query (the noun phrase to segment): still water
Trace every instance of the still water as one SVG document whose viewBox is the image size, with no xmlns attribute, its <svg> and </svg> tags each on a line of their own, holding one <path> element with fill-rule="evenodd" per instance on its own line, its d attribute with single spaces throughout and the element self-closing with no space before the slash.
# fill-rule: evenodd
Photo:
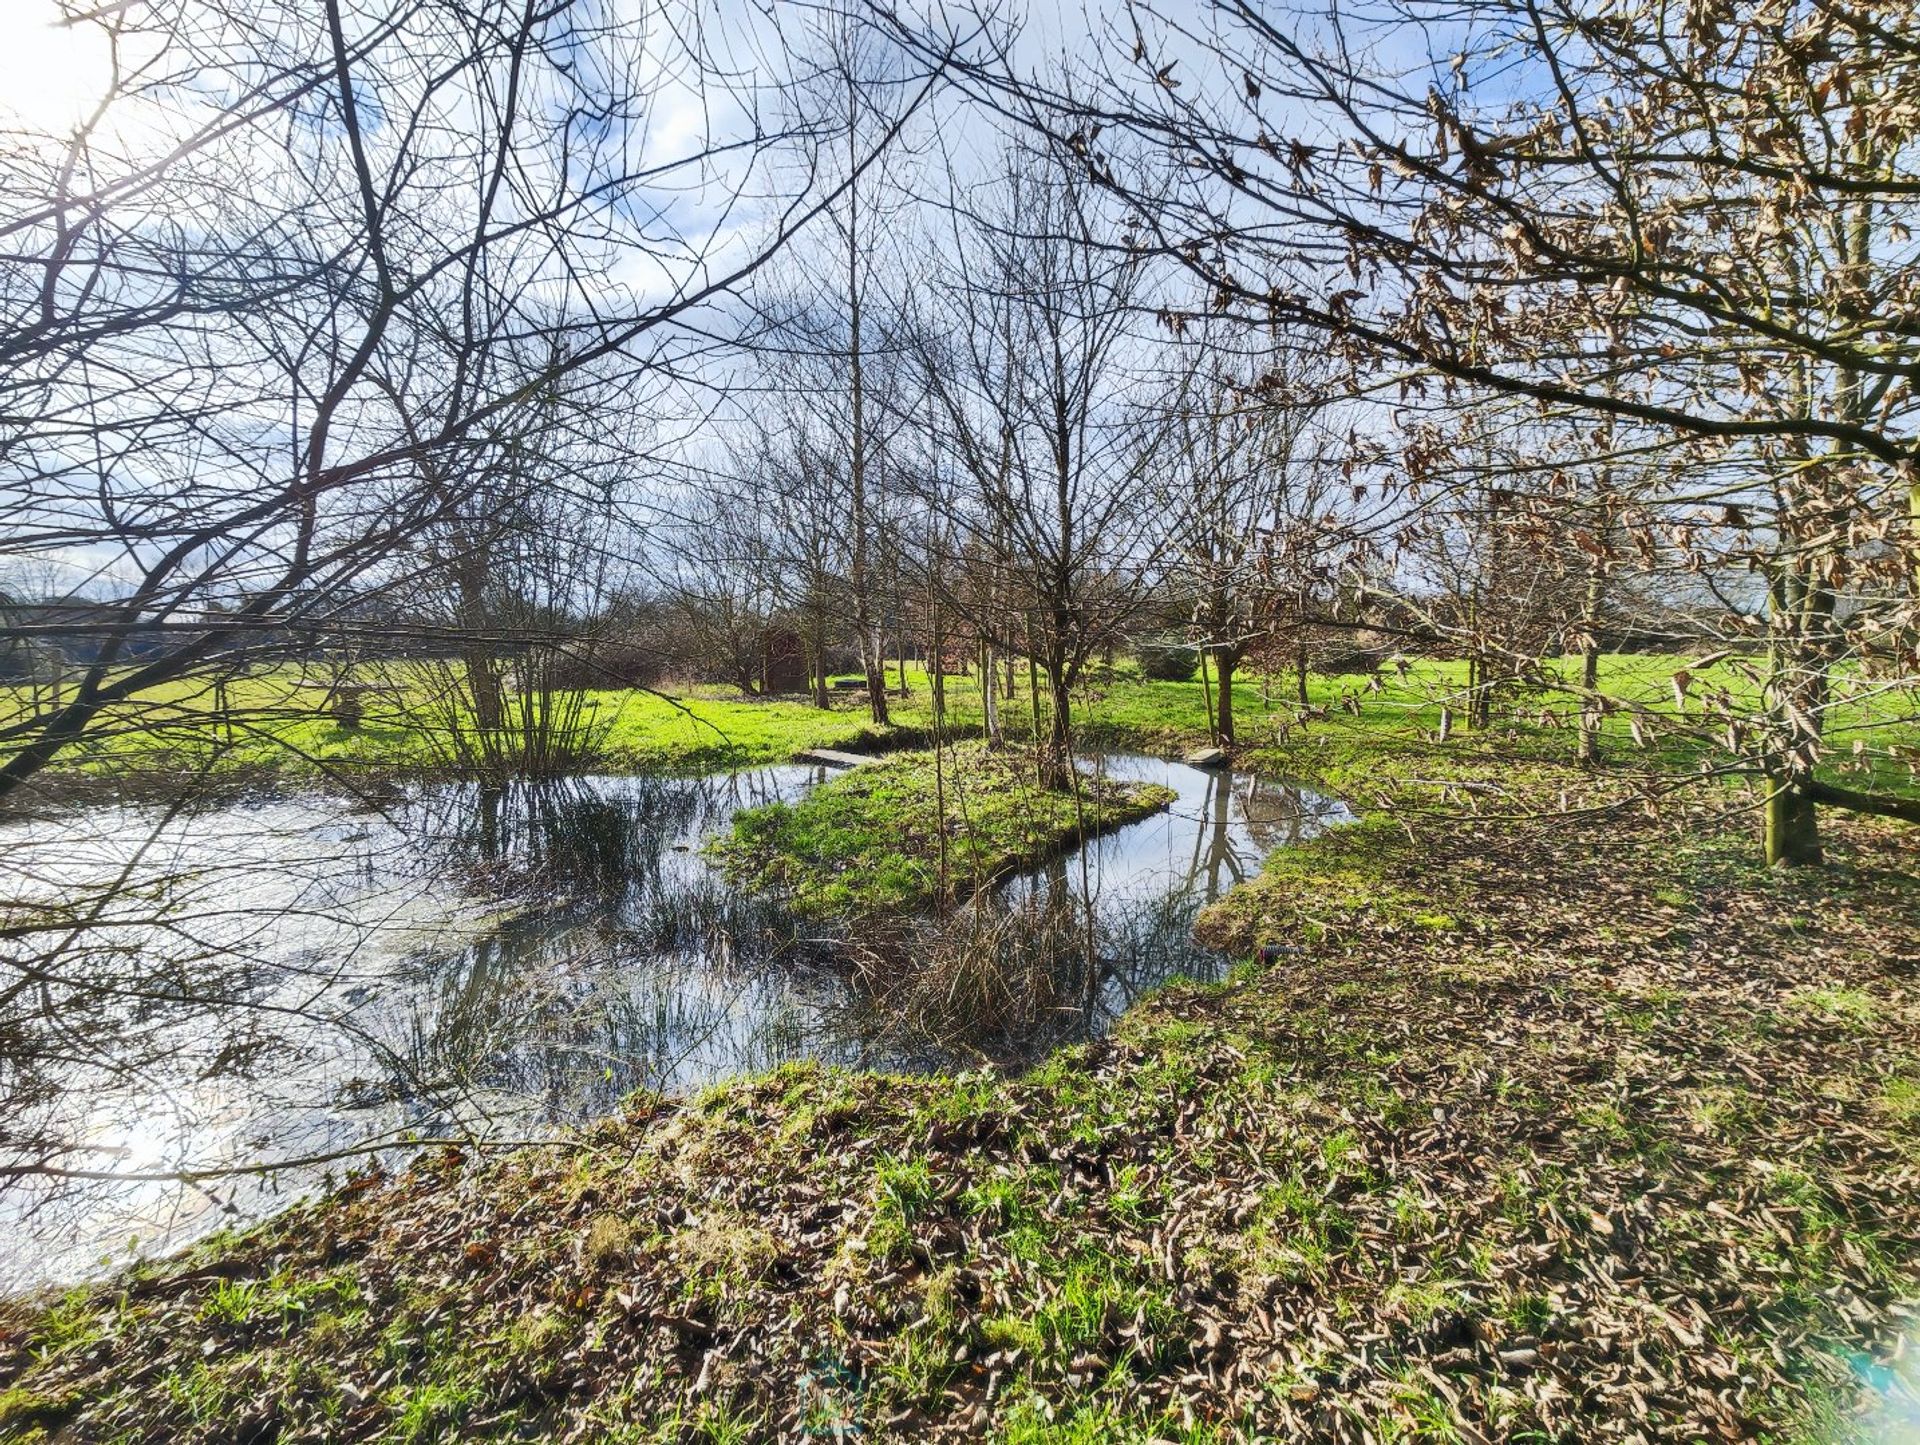
<svg viewBox="0 0 1920 1445">
<path fill-rule="evenodd" d="M 1167 811 L 1112 833 L 971 903 L 963 922 L 906 919 L 841 935 L 729 888 L 699 851 L 741 808 L 801 797 L 824 770 L 795 764 L 695 779 L 593 776 L 494 791 L 460 784 L 419 787 L 367 806 L 322 793 L 205 808 L 107 807 L 0 826 L 0 943 L 14 963 L 0 998 L 0 1163 L 14 1179 L 0 1196 L 0 1289 L 64 1281 L 270 1212 L 367 1158 L 355 1150 L 408 1135 L 523 1139 L 613 1112 L 635 1088 L 681 1091 L 796 1059 L 909 1071 L 990 1058 L 1012 1065 L 1056 1041 L 1099 1034 L 1142 993 L 1174 976 L 1213 977 L 1223 963 L 1191 940 L 1193 915 L 1257 869 L 1263 855 L 1346 818 L 1341 805 L 1295 787 L 1120 754 L 1088 764 L 1115 777 L 1166 784 L 1179 795 Z M 890 983 L 925 959 L 978 949 L 982 929 L 993 935 L 1020 1003 L 936 1020 Z M 139 1179 L 290 1159 L 315 1161 L 258 1175 Z M 1040 957 L 1045 936 L 1073 948 Z"/>
</svg>

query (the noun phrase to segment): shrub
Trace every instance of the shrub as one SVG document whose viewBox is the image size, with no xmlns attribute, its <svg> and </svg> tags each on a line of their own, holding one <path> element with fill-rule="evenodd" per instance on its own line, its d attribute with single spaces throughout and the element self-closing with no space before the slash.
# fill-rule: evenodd
<svg viewBox="0 0 1920 1445">
<path fill-rule="evenodd" d="M 1197 648 L 1181 644 L 1143 644 L 1135 649 L 1142 676 L 1150 680 L 1183 682 L 1192 680 L 1198 668 L 1199 656 Z"/>
</svg>

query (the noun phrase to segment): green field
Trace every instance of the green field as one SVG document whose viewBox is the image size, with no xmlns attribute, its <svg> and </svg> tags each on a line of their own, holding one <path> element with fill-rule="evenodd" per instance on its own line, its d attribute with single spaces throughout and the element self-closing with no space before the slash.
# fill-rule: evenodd
<svg viewBox="0 0 1920 1445">
<path fill-rule="evenodd" d="M 283 669 L 234 680 L 219 692 L 207 684 L 178 684 L 119 710 L 97 733 L 60 756 L 61 771 L 365 776 L 452 767 L 451 729 L 466 725 L 457 693 L 421 674 L 368 695 L 363 724 L 345 728 L 324 713 L 325 686 Z M 859 698 L 836 694 L 829 712 L 796 698 L 746 699 L 711 688 L 684 689 L 678 696 L 629 689 L 580 694 L 588 766 L 612 770 L 700 771 L 778 761 L 811 747 L 868 748 L 923 740 L 933 722 L 925 672 L 909 664 L 907 696 L 891 698 L 893 735 L 878 737 Z M 1429 747 L 1445 727 L 1451 739 L 1469 739 L 1464 727 L 1466 664 L 1421 660 L 1368 677 L 1311 675 L 1306 716 L 1293 701 L 1293 678 L 1243 681 L 1234 688 L 1239 740 L 1244 748 L 1294 747 L 1307 737 L 1336 748 L 1345 740 Z M 1726 660 L 1695 674 L 1685 711 L 1677 709 L 1672 678 L 1686 658 L 1620 654 L 1604 659 L 1601 688 L 1625 705 L 1607 716 L 1602 734 L 1609 759 L 1633 770 L 1678 773 L 1718 759 L 1719 726 L 1701 725 L 1701 700 L 1720 688 L 1747 709 L 1759 696 L 1756 681 Z M 1877 787 L 1911 789 L 1920 760 L 1920 688 L 1875 688 L 1843 677 L 1827 720 L 1828 768 Z M 1209 696 L 1201 682 L 1144 682 L 1122 673 L 1081 687 L 1075 723 L 1082 744 L 1175 752 L 1205 739 Z M 1492 729 L 1505 746 L 1545 760 L 1571 758 L 1575 749 L 1574 706 L 1563 696 L 1518 692 L 1503 696 Z M 977 678 L 947 678 L 946 728 L 955 736 L 978 734 L 982 716 Z M 1022 676 L 1014 697 L 1002 703 L 1003 727 L 1016 739 L 1031 732 L 1032 700 Z M 11 695 L 15 717 L 30 700 L 17 690 Z"/>
</svg>

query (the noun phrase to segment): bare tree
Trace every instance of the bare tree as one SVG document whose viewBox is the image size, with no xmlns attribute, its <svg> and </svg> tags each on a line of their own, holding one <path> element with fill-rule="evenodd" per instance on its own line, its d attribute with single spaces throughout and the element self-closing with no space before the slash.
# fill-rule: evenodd
<svg viewBox="0 0 1920 1445">
<path fill-rule="evenodd" d="M 967 478 L 963 499 L 952 515 L 961 555 L 989 572 L 988 586 L 948 591 L 952 606 L 1002 655 L 1026 655 L 1044 677 L 1049 703 L 1044 739 L 1045 766 L 1051 778 L 1064 781 L 1070 750 L 1072 693 L 1088 661 L 1142 604 L 1166 541 L 1146 488 L 1160 436 L 1135 385 L 1134 308 L 1142 277 L 1122 230 L 1085 181 L 1029 152 L 1013 150 L 1003 176 L 974 192 L 921 354 L 924 379 L 938 409 L 940 434 Z"/>
<path fill-rule="evenodd" d="M 1178 376 L 1169 407 L 1169 513 L 1176 527 L 1167 580 L 1181 598 L 1186 619 L 1219 685 L 1213 728 L 1217 741 L 1231 747 L 1236 741 L 1233 687 L 1237 669 L 1263 643 L 1271 646 L 1285 632 L 1297 643 L 1314 610 L 1324 606 L 1341 542 L 1330 496 L 1330 475 L 1315 420 L 1327 401 L 1325 368 L 1288 346 L 1247 357 L 1203 338 L 1195 343 L 1191 368 Z"/>
<path fill-rule="evenodd" d="M 767 342 L 779 348 L 778 383 L 788 388 L 784 409 L 792 426 L 805 433 L 814 464 L 838 475 L 846 557 L 845 590 L 872 720 L 879 727 L 889 723 L 885 674 L 887 581 L 897 572 L 897 559 L 888 554 L 887 496 L 891 434 L 899 427 L 898 409 L 890 404 L 888 372 L 898 370 L 895 301 L 886 293 L 895 276 L 900 213 L 908 200 L 899 173 L 908 162 L 897 144 L 875 165 L 864 164 L 878 137 L 900 134 L 925 93 L 898 69 L 896 52 L 850 7 L 828 6 L 811 11 L 803 46 L 812 68 L 794 90 L 794 105 L 813 125 L 803 138 L 807 169 L 840 181 L 824 215 L 819 244 L 794 250 L 781 270 L 779 291 L 762 302 L 771 323 Z"/>
</svg>

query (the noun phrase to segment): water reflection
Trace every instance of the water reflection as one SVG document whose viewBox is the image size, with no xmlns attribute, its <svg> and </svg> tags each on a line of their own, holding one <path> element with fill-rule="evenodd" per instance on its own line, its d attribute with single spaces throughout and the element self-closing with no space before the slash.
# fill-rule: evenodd
<svg viewBox="0 0 1920 1445">
<path fill-rule="evenodd" d="M 1078 953 L 1085 972 L 1076 980 L 1082 1005 L 1078 1017 L 1056 1018 L 1044 1036 L 1027 1041 L 1026 1053 L 1077 1033 L 1100 1033 L 1145 993 L 1176 977 L 1206 981 L 1219 977 L 1227 960 L 1196 943 L 1191 929 L 1199 911 L 1257 873 L 1266 854 L 1276 847 L 1299 843 L 1352 816 L 1342 803 L 1302 788 L 1225 770 L 1211 771 L 1138 755 L 1109 755 L 1089 761 L 1088 771 L 1119 781 L 1160 783 L 1177 794 L 1167 811 L 1091 841 L 1086 847 L 997 889 L 997 904 L 1014 908 L 1039 902 L 1068 921 L 1055 930 L 1078 931 L 1086 940 Z"/>
<path fill-rule="evenodd" d="M 10 986 L 0 996 L 0 1046 L 7 1105 L 0 1135 L 5 1164 L 124 1175 L 304 1158 L 416 1133 L 523 1137 L 611 1112 L 637 1087 L 679 1090 L 804 1057 L 852 1066 L 920 1069 L 963 1057 L 1024 1058 L 1055 1040 L 1101 1031 L 1143 991 L 1174 975 L 1211 976 L 1221 963 L 1190 939 L 1194 912 L 1255 871 L 1266 850 L 1320 830 L 1344 811 L 1310 794 L 1144 758 L 1108 757 L 1096 765 L 1114 777 L 1164 782 L 1179 794 L 1174 806 L 1001 887 L 954 919 L 861 930 L 859 946 L 726 887 L 698 850 L 739 808 L 801 796 L 822 774 L 798 764 L 695 780 L 599 777 L 499 788 L 445 784 L 392 795 L 370 812 L 322 795 L 193 809 L 107 808 L 0 827 L 0 894 Z M 316 1167 L 186 1185 L 174 1180 L 24 1179 L 0 1196 L 0 1285 L 21 1286 L 80 1274 L 134 1235 L 142 1249 L 171 1246 L 225 1219 L 258 1216 L 318 1182 Z M 994 1007 L 930 1008 L 898 986 L 937 955 L 973 978 Z"/>
</svg>

